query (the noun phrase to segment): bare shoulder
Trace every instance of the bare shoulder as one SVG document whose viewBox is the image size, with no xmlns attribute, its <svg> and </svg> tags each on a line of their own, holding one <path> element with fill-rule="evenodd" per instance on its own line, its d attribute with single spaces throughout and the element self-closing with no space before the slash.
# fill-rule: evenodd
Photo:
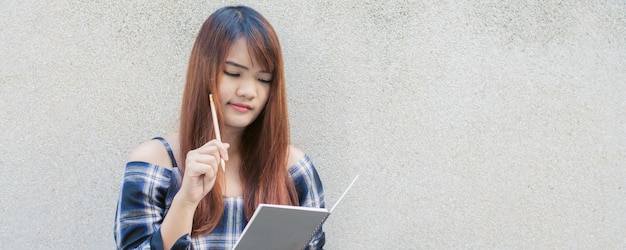
<svg viewBox="0 0 626 250">
<path fill-rule="evenodd" d="M 130 154 L 128 158 L 128 162 L 135 161 L 146 162 L 160 166 L 168 169 L 172 169 L 171 161 L 168 153 L 163 143 L 158 140 L 151 140 L 143 143 L 137 146 Z"/>
<path fill-rule="evenodd" d="M 288 162 L 287 166 L 288 168 L 292 166 L 305 156 L 305 154 L 303 151 L 296 147 L 292 145 L 290 145 L 289 149 Z"/>
</svg>

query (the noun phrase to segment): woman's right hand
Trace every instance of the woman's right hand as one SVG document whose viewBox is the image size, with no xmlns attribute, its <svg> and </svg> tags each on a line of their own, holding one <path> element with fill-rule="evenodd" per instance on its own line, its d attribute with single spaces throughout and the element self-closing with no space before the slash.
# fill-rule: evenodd
<svg viewBox="0 0 626 250">
<path fill-rule="evenodd" d="M 182 185 L 177 195 L 187 204 L 195 207 L 209 191 L 213 188 L 222 159 L 228 160 L 228 154 L 227 150 L 230 145 L 216 140 L 211 140 L 199 148 L 188 152 L 185 163 L 185 171 L 183 175 Z"/>
</svg>

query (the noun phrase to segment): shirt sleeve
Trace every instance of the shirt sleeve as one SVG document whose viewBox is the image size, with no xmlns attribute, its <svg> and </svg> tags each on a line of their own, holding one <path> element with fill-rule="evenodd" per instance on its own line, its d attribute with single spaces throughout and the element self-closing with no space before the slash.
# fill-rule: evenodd
<svg viewBox="0 0 626 250">
<path fill-rule="evenodd" d="M 170 207 L 173 196 L 177 189 L 177 179 L 171 170 L 147 163 L 143 162 L 129 162 L 126 166 L 115 218 L 114 234 L 116 243 L 118 249 L 163 249 L 163 245 L 160 231 L 160 227 L 168 208 Z M 190 235 L 184 235 L 175 242 L 173 249 L 188 249 L 190 245 Z"/>
<path fill-rule="evenodd" d="M 325 208 L 323 188 L 320 178 L 314 166 L 308 156 L 305 155 L 302 159 L 298 161 L 295 165 L 290 168 L 289 172 L 299 198 L 300 206 L 320 208 Z M 325 242 L 325 234 L 321 226 L 314 235 L 309 243 L 307 244 L 306 249 L 323 249 Z"/>
</svg>

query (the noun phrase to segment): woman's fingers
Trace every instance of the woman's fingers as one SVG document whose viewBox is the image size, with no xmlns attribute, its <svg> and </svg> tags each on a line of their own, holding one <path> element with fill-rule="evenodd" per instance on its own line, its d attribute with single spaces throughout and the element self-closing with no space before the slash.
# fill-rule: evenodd
<svg viewBox="0 0 626 250">
<path fill-rule="evenodd" d="M 199 148 L 198 147 L 197 152 L 207 154 L 212 154 L 217 153 L 218 155 L 217 156 L 227 161 L 228 159 L 228 148 L 231 146 L 227 143 L 223 143 L 216 140 L 211 140 Z"/>
<path fill-rule="evenodd" d="M 218 155 L 210 154 L 193 154 L 195 155 L 191 155 L 186 159 L 189 159 L 188 163 L 195 164 L 214 165 L 218 164 L 220 159 Z"/>
<path fill-rule="evenodd" d="M 222 160 L 228 160 L 228 152 L 227 150 L 230 145 L 226 143 L 222 143 L 216 140 L 213 140 L 208 142 L 199 148 L 195 150 L 189 151 L 187 157 L 188 163 L 196 162 L 199 163 L 208 164 L 212 166 L 218 166 Z"/>
</svg>

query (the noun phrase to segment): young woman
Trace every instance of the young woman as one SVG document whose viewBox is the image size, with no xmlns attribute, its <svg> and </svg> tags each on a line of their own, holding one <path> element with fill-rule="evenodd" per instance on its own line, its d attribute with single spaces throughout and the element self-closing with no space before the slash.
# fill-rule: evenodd
<svg viewBox="0 0 626 250">
<path fill-rule="evenodd" d="M 309 158 L 301 151 L 290 144 L 282 53 L 276 33 L 266 19 L 253 9 L 243 6 L 220 8 L 206 20 L 197 37 L 191 53 L 183 97 L 179 132 L 142 143 L 130 154 L 126 168 L 115 220 L 115 239 L 119 249 L 232 249 L 258 204 L 265 203 L 318 207 L 324 207 L 323 190 L 319 177 Z M 216 140 L 208 95 L 213 94 L 223 142 Z M 320 229 L 306 248 L 319 250 L 325 243 L 324 233 Z M 225 172 L 219 165 L 225 160 Z"/>
</svg>

